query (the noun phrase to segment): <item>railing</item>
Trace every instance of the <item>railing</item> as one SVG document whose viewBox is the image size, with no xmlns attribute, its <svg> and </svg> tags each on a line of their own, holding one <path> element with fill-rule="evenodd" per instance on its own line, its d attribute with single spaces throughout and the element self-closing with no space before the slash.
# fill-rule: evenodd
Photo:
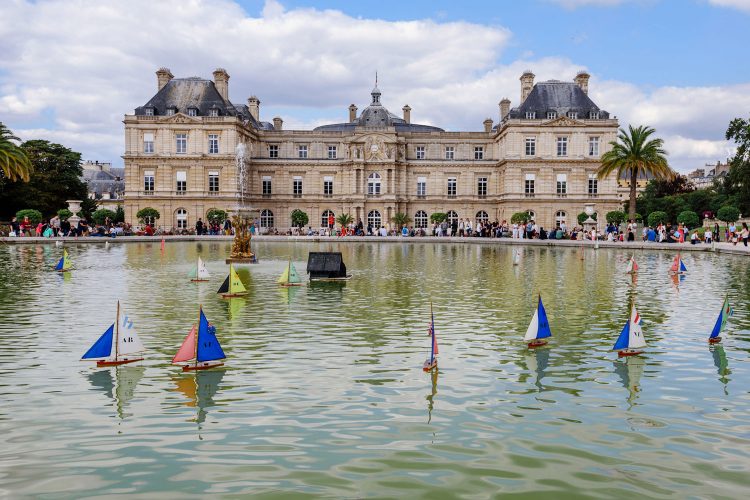
<svg viewBox="0 0 750 500">
<path fill-rule="evenodd" d="M 260 196 L 262 196 L 262 198 L 271 198 L 272 196 L 272 194 L 270 193 L 264 193 Z"/>
<path fill-rule="evenodd" d="M 480 199 L 486 199 L 487 197 L 487 195 L 485 194 L 479 194 L 476 196 Z"/>
<path fill-rule="evenodd" d="M 145 196 L 149 196 L 154 195 L 154 191 L 152 190 L 148 190 L 141 192 L 141 195 Z"/>
<path fill-rule="evenodd" d="M 302 198 L 302 194 L 293 194 L 293 198 Z"/>
<path fill-rule="evenodd" d="M 535 194 L 533 193 L 525 193 L 525 198 L 534 198 L 535 196 Z"/>
<path fill-rule="evenodd" d="M 183 190 L 179 190 L 175 192 L 175 195 L 179 196 L 183 196 L 187 194 L 187 191 Z"/>
<path fill-rule="evenodd" d="M 556 196 L 558 198 L 567 198 L 567 194 L 565 193 L 557 193 Z"/>
<path fill-rule="evenodd" d="M 588 197 L 591 198 L 597 198 L 598 196 L 598 194 L 596 193 L 588 193 Z"/>
<path fill-rule="evenodd" d="M 379 193 L 369 193 L 365 196 L 368 198 L 378 198 L 382 195 Z"/>
<path fill-rule="evenodd" d="M 447 197 L 449 199 L 456 199 L 457 197 L 457 195 L 455 194 L 448 194 Z"/>
</svg>

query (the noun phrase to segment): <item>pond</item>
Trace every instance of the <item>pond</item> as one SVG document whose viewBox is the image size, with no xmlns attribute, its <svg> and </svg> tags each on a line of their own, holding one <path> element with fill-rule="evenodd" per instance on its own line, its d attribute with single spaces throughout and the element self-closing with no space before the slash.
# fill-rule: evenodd
<svg viewBox="0 0 750 500">
<path fill-rule="evenodd" d="M 265 241 L 254 246 L 261 263 L 237 268 L 249 295 L 225 301 L 215 294 L 226 275 L 230 242 L 168 242 L 163 254 L 158 243 L 66 246 L 76 269 L 64 276 L 49 270 L 63 250 L 52 245 L 0 245 L 0 491 L 14 496 L 67 497 L 98 495 L 240 496 L 419 497 L 450 494 L 483 498 L 502 493 L 580 497 L 685 496 L 746 497 L 750 492 L 750 318 L 750 272 L 746 258 L 702 253 L 683 255 L 689 273 L 675 281 L 667 274 L 673 254 L 654 251 L 634 252 L 641 269 L 635 282 L 624 273 L 629 255 L 618 249 L 523 248 L 519 266 L 512 266 L 512 247 L 487 244 L 302 243 Z M 78 359 L 114 320 L 118 298 L 129 313 L 148 352 L 144 362 L 103 369 Z M 169 362 L 196 319 L 201 303 L 228 357 L 222 369 L 187 374 Z M 281 289 L 275 282 L 290 257 L 303 275 L 309 251 L 342 251 L 352 281 Z M 638 306 L 648 347 L 643 356 L 620 359 L 610 349 L 628 317 L 631 300 Z M 522 340 L 539 295 L 543 296 L 553 336 L 548 348 L 529 350 Z M 710 348 L 706 340 L 727 294 L 735 312 L 720 344 Z M 440 351 L 438 372 L 425 374 L 421 368 L 430 345 L 427 333 L 431 301 Z M 186 276 L 200 255 L 212 276 L 208 283 L 190 283 Z"/>
</svg>

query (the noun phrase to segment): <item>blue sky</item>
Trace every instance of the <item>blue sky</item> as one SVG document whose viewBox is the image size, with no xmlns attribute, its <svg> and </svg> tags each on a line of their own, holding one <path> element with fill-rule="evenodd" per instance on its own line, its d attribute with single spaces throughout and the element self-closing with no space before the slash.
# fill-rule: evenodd
<svg viewBox="0 0 750 500">
<path fill-rule="evenodd" d="M 619 118 L 621 125 L 651 125 L 664 139 L 673 166 L 684 172 L 727 157 L 734 146 L 723 139 L 729 120 L 750 114 L 750 75 L 745 48 L 750 45 L 750 0 L 539 0 L 480 2 L 417 1 L 199 0 L 121 1 L 68 0 L 8 0 L 0 5 L 0 119 L 24 139 L 47 138 L 83 152 L 84 158 L 121 164 L 124 145 L 122 117 L 144 103 L 155 93 L 155 69 L 168 66 L 177 77 L 198 76 L 210 79 L 213 68 L 224 67 L 230 72 L 230 98 L 237 104 L 256 94 L 261 100 L 261 119 L 284 118 L 285 128 L 309 129 L 320 124 L 346 120 L 348 104 L 368 105 L 375 69 L 379 72 L 383 103 L 395 114 L 408 102 L 415 122 L 438 125 L 448 130 L 481 130 L 484 117 L 498 119 L 497 101 L 508 96 L 517 107 L 520 92 L 518 78 L 524 69 L 531 69 L 541 79 L 571 80 L 581 68 L 591 73 L 590 94 L 597 104 Z"/>
</svg>

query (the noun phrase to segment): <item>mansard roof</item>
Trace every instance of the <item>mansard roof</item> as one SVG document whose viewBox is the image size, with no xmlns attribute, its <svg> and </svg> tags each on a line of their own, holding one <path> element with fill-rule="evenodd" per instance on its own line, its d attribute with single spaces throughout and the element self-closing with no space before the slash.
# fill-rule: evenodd
<svg viewBox="0 0 750 500">
<path fill-rule="evenodd" d="M 599 108 L 575 82 L 563 82 L 556 79 L 537 83 L 522 104 L 518 107 L 512 109 L 509 114 L 509 118 L 525 118 L 528 112 L 534 112 L 537 119 L 545 119 L 547 112 L 554 111 L 559 116 L 565 116 L 570 112 L 576 112 L 581 119 L 589 118 L 591 112 L 598 112 L 600 120 L 609 118 L 609 113 Z"/>
</svg>

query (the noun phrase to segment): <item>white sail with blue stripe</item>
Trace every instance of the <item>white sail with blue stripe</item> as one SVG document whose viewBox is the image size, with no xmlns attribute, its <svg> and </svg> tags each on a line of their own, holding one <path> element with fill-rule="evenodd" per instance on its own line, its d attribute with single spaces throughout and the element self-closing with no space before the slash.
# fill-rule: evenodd
<svg viewBox="0 0 750 500">
<path fill-rule="evenodd" d="M 646 344 L 641 325 L 642 320 L 634 305 L 631 309 L 630 318 L 623 328 L 615 344 L 612 349 L 618 351 L 619 356 L 628 356 L 642 353 L 638 349 L 646 347 Z"/>
<path fill-rule="evenodd" d="M 524 341 L 527 342 L 529 347 L 534 347 L 546 344 L 548 340 L 544 340 L 552 336 L 545 309 L 542 302 L 541 296 L 539 295 L 537 308 L 535 311 L 526 333 L 524 337 Z"/>
<path fill-rule="evenodd" d="M 709 343 L 717 343 L 721 341 L 720 333 L 725 329 L 728 318 L 733 315 L 733 310 L 730 305 L 727 297 L 726 297 L 719 315 L 717 319 L 713 329 L 708 339 Z"/>
</svg>

